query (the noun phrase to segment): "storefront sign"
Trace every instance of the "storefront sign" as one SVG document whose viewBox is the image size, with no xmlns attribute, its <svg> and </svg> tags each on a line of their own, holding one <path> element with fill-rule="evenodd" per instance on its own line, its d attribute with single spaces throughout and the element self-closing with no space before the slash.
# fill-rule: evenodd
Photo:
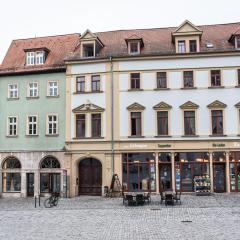
<svg viewBox="0 0 240 240">
<path fill-rule="evenodd" d="M 215 147 L 225 147 L 225 144 L 221 143 L 213 143 L 212 146 Z"/>
<path fill-rule="evenodd" d="M 127 145 L 124 145 L 123 148 L 130 149 L 139 149 L 146 148 L 149 146 L 146 144 L 131 144 Z"/>
<path fill-rule="evenodd" d="M 161 148 L 170 148 L 172 146 L 169 144 L 158 144 L 158 147 Z"/>
</svg>

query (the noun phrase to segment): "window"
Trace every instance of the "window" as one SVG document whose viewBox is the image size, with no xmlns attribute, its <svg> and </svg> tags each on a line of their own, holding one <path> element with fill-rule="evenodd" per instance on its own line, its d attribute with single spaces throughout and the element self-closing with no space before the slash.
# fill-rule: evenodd
<svg viewBox="0 0 240 240">
<path fill-rule="evenodd" d="M 60 164 L 58 160 L 56 158 L 52 157 L 47 157 L 42 161 L 41 165 L 41 169 L 45 169 L 48 168 L 46 169 L 53 168 L 60 168 Z"/>
<path fill-rule="evenodd" d="M 91 117 L 91 129 L 92 137 L 101 137 L 101 114 L 99 113 L 95 114 L 92 114 Z"/>
<path fill-rule="evenodd" d="M 195 40 L 190 40 L 189 43 L 189 51 L 192 52 L 197 52 L 197 41 Z"/>
<path fill-rule="evenodd" d="M 129 42 L 129 53 L 132 54 L 139 54 L 140 53 L 139 42 Z"/>
<path fill-rule="evenodd" d="M 76 117 L 76 138 L 84 138 L 85 136 L 86 122 L 86 118 L 85 114 L 77 114 Z"/>
<path fill-rule="evenodd" d="M 140 89 L 140 73 L 131 73 L 130 76 L 130 81 L 131 89 Z"/>
<path fill-rule="evenodd" d="M 122 166 L 123 190 L 126 191 L 132 192 L 137 191 L 137 192 L 141 191 L 146 192 L 156 191 L 156 166 L 155 157 L 154 153 L 126 153 L 122 154 Z"/>
<path fill-rule="evenodd" d="M 178 53 L 185 53 L 186 52 L 185 41 L 178 41 Z"/>
<path fill-rule="evenodd" d="M 92 77 L 92 86 L 91 84 L 92 88 L 92 92 L 96 92 L 100 91 L 100 75 L 95 75 L 93 76 Z"/>
<path fill-rule="evenodd" d="M 44 56 L 45 58 L 44 54 L 45 56 L 44 51 L 39 51 L 37 52 L 36 53 L 36 65 L 44 64 Z"/>
<path fill-rule="evenodd" d="M 157 88 L 167 88 L 167 73 L 165 72 L 158 72 L 157 75 Z"/>
<path fill-rule="evenodd" d="M 94 51 L 94 43 L 90 43 L 88 44 L 82 44 L 82 57 L 90 58 L 95 56 Z"/>
<path fill-rule="evenodd" d="M 157 127 L 158 135 L 168 135 L 168 111 L 161 111 L 157 112 Z"/>
<path fill-rule="evenodd" d="M 141 136 L 142 132 L 141 134 L 141 112 L 131 112 L 131 136 Z"/>
<path fill-rule="evenodd" d="M 58 96 L 58 82 L 56 81 L 50 81 L 52 82 L 48 82 L 48 96 L 54 97 Z"/>
<path fill-rule="evenodd" d="M 194 87 L 193 72 L 194 71 L 185 71 L 183 72 L 184 84 L 184 88 L 190 88 Z"/>
<path fill-rule="evenodd" d="M 8 86 L 8 97 L 11 98 L 18 98 L 18 85 L 16 84 L 11 84 L 9 85 Z"/>
<path fill-rule="evenodd" d="M 51 135 L 58 134 L 58 116 L 56 115 L 48 115 L 47 118 L 47 134 Z"/>
<path fill-rule="evenodd" d="M 236 39 L 236 49 L 240 49 L 240 36 L 237 36 Z"/>
<path fill-rule="evenodd" d="M 21 190 L 21 164 L 19 160 L 13 157 L 9 157 L 8 160 L 7 158 L 3 164 L 2 182 L 3 184 L 3 192 L 20 192 Z M 13 171 L 14 169 L 14 173 Z"/>
<path fill-rule="evenodd" d="M 195 135 L 195 111 L 184 111 L 184 135 Z"/>
<path fill-rule="evenodd" d="M 29 65 L 34 65 L 35 63 L 35 53 L 33 52 L 27 52 L 26 55 L 26 64 Z"/>
<path fill-rule="evenodd" d="M 238 86 L 240 86 L 240 69 L 237 70 L 238 82 Z"/>
<path fill-rule="evenodd" d="M 212 134 L 215 135 L 222 135 L 223 133 L 223 111 L 221 110 L 211 110 L 212 120 Z"/>
<path fill-rule="evenodd" d="M 211 70 L 211 86 L 213 87 L 217 87 L 221 86 L 221 74 L 220 70 Z"/>
<path fill-rule="evenodd" d="M 28 129 L 27 134 L 30 135 L 37 135 L 37 116 L 28 116 Z"/>
<path fill-rule="evenodd" d="M 76 78 L 76 92 L 84 92 L 85 90 L 85 76 L 80 76 Z"/>
<path fill-rule="evenodd" d="M 17 117 L 8 117 L 8 131 L 7 135 L 10 136 L 17 136 Z"/>
<path fill-rule="evenodd" d="M 29 83 L 28 88 L 28 97 L 32 97 L 35 98 L 33 97 L 38 97 L 38 83 Z"/>
</svg>

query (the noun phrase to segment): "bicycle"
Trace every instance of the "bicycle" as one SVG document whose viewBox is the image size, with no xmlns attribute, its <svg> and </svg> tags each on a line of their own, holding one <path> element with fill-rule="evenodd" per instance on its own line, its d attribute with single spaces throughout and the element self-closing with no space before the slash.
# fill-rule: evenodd
<svg viewBox="0 0 240 240">
<path fill-rule="evenodd" d="M 60 194 L 56 192 L 52 193 L 50 197 L 45 200 L 44 203 L 45 208 L 53 208 L 51 207 L 56 206 L 58 205 L 59 197 L 60 199 Z"/>
</svg>

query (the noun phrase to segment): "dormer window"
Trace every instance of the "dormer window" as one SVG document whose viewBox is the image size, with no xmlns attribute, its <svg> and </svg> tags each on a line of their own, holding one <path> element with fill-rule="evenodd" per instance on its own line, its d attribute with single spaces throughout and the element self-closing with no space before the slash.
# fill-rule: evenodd
<svg viewBox="0 0 240 240">
<path fill-rule="evenodd" d="M 33 65 L 40 65 L 44 64 L 45 60 L 45 51 L 27 51 L 26 54 L 26 65 L 30 66 Z"/>
<path fill-rule="evenodd" d="M 91 57 L 95 57 L 95 48 L 94 43 L 86 43 L 82 44 L 82 57 L 91 58 Z"/>
<path fill-rule="evenodd" d="M 186 48 L 185 41 L 178 41 L 178 53 L 185 53 L 186 52 Z"/>
<path fill-rule="evenodd" d="M 236 49 L 240 50 L 240 36 L 236 36 L 235 41 L 237 42 L 235 43 Z"/>
<path fill-rule="evenodd" d="M 195 40 L 190 40 L 189 43 L 189 50 L 192 54 L 192 52 L 197 52 L 197 41 Z"/>
<path fill-rule="evenodd" d="M 129 42 L 128 49 L 129 47 L 129 54 L 139 54 L 140 52 L 140 42 Z"/>
</svg>

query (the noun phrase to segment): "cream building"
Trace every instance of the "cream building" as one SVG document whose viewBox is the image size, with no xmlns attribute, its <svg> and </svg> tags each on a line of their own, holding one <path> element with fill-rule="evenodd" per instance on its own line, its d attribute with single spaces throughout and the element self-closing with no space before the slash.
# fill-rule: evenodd
<svg viewBox="0 0 240 240">
<path fill-rule="evenodd" d="M 177 28 L 114 31 L 110 32 L 93 33 L 88 30 L 80 37 L 78 46 L 72 56 L 66 59 L 67 70 L 66 89 L 66 158 L 70 164 L 70 195 L 74 196 L 87 194 L 94 195 L 101 195 L 105 186 L 110 186 L 112 175 L 117 173 L 126 191 L 146 191 L 157 192 L 168 189 L 190 192 L 197 190 L 201 191 L 222 192 L 240 192 L 240 130 L 239 126 L 240 106 L 239 88 L 240 84 L 240 23 L 196 26 L 187 20 Z"/>
</svg>

